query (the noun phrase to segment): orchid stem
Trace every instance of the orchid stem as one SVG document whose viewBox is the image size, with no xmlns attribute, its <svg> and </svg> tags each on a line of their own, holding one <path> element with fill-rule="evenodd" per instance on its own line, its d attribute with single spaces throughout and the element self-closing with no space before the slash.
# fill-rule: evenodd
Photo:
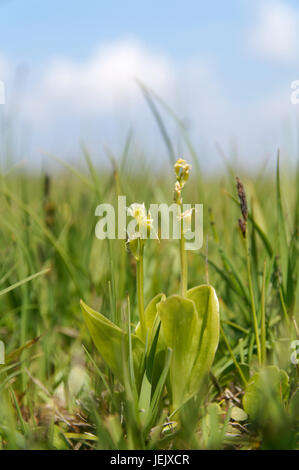
<svg viewBox="0 0 299 470">
<path fill-rule="evenodd" d="M 188 278 L 187 254 L 185 248 L 185 239 L 183 229 L 183 218 L 181 218 L 181 228 L 180 247 L 181 267 L 181 293 L 183 297 L 185 296 L 187 292 Z"/>
<path fill-rule="evenodd" d="M 258 361 L 261 366 L 262 364 L 262 356 L 261 347 L 258 328 L 258 324 L 255 304 L 253 288 L 252 281 L 251 269 L 250 256 L 250 251 L 249 247 L 248 238 L 246 234 L 245 239 L 246 258 L 247 264 L 247 271 L 249 288 L 249 292 L 252 312 L 252 316 L 253 326 L 255 334 L 257 351 Z"/>
</svg>

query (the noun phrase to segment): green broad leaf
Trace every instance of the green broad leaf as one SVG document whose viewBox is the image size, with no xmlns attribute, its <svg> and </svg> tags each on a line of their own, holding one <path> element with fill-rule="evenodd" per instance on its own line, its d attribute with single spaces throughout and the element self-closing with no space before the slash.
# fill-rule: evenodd
<svg viewBox="0 0 299 470">
<path fill-rule="evenodd" d="M 276 366 L 268 366 L 260 370 L 252 376 L 250 381 L 247 386 L 243 399 L 243 406 L 245 411 L 251 419 L 263 422 L 270 420 L 274 413 L 274 409 L 278 406 L 283 406 L 289 391 L 289 379 L 287 373 Z"/>
<path fill-rule="evenodd" d="M 145 310 L 145 319 L 146 329 L 149 335 L 148 340 L 150 341 L 153 328 L 154 324 L 157 314 L 157 303 L 165 301 L 166 297 L 163 293 L 159 293 L 161 294 L 156 295 L 149 303 Z M 138 323 L 136 327 L 135 332 L 136 336 L 140 338 L 145 343 L 146 339 L 142 334 L 140 323 Z"/>
<path fill-rule="evenodd" d="M 81 300 L 80 302 L 86 324 L 93 340 L 97 348 L 103 359 L 116 376 L 118 376 L 121 380 L 123 377 L 123 365 L 124 361 L 128 362 L 128 356 L 129 352 L 128 343 L 128 334 L 121 329 L 104 316 L 88 306 Z M 139 367 L 142 360 L 144 349 L 144 343 L 135 335 L 131 335 L 132 343 L 134 369 L 136 374 L 139 374 L 140 367 Z"/>
<path fill-rule="evenodd" d="M 157 305 L 159 315 L 161 320 L 163 336 L 168 348 L 173 350 L 170 368 L 170 383 L 173 409 L 179 408 L 184 401 L 185 393 L 188 387 L 193 366 L 198 353 L 198 349 L 200 326 L 197 310 L 193 301 L 177 295 L 173 295 Z"/>
<path fill-rule="evenodd" d="M 213 363 L 219 340 L 220 331 L 219 310 L 219 302 L 215 291 L 213 287 L 208 285 L 200 285 L 202 286 L 195 287 L 187 291 L 187 298 L 193 301 L 195 305 L 198 314 L 199 328 L 198 345 L 196 359 L 192 371 L 189 387 L 189 392 L 191 396 L 198 391 L 203 379 L 208 373 Z"/>
</svg>

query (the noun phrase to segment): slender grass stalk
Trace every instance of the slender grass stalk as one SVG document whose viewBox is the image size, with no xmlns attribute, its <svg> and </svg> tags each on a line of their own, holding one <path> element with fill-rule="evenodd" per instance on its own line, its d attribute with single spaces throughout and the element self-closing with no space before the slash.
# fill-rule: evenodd
<svg viewBox="0 0 299 470">
<path fill-rule="evenodd" d="M 242 338 L 240 338 L 239 343 L 240 353 L 240 357 L 241 363 L 245 363 L 244 346 L 244 339 Z"/>
<path fill-rule="evenodd" d="M 28 322 L 29 315 L 28 307 L 29 301 L 28 284 L 25 284 L 20 287 L 23 291 L 22 296 L 23 296 L 23 300 L 21 310 L 21 318 L 20 335 L 21 339 L 20 344 L 21 346 L 26 343 L 27 338 Z M 26 388 L 27 378 L 27 377 L 23 368 L 22 369 L 22 388 L 25 393 Z M 24 353 L 20 357 L 24 357 Z M 25 402 L 27 398 L 25 394 Z"/>
<path fill-rule="evenodd" d="M 266 273 L 266 258 L 264 261 L 263 277 L 262 280 L 261 302 L 261 355 L 262 365 L 265 365 L 266 361 L 266 334 L 265 313 L 265 295 Z"/>
<path fill-rule="evenodd" d="M 287 325 L 290 326 L 290 322 L 289 317 L 287 311 L 286 305 L 285 304 L 282 290 L 282 286 L 280 284 L 279 291 L 279 295 L 283 312 L 285 320 Z"/>
<path fill-rule="evenodd" d="M 226 324 L 240 331 L 246 335 L 248 335 L 249 334 L 249 330 L 237 324 L 236 323 L 229 320 L 222 320 L 222 323 Z"/>
<path fill-rule="evenodd" d="M 292 319 L 293 323 L 296 333 L 297 339 L 299 339 L 299 329 L 295 318 L 293 315 Z"/>
<path fill-rule="evenodd" d="M 26 423 L 23 418 L 15 393 L 11 385 L 9 388 L 11 395 L 13 399 L 14 405 L 17 412 L 17 415 L 19 419 L 22 431 L 24 435 L 27 435 L 27 427 Z"/>
<path fill-rule="evenodd" d="M 0 291 L 0 296 L 4 295 L 27 282 L 28 282 L 34 279 L 39 276 L 41 276 L 48 273 L 50 270 L 50 268 L 46 268 L 46 269 L 27 277 L 24 279 L 15 283 L 8 287 Z"/>
<path fill-rule="evenodd" d="M 82 345 L 83 349 L 87 356 L 89 360 L 93 366 L 95 370 L 103 382 L 104 386 L 105 386 L 106 390 L 111 398 L 112 402 L 115 407 L 115 403 L 114 396 L 108 383 L 103 373 L 97 365 L 95 361 L 90 354 L 87 349 L 84 345 Z"/>
<path fill-rule="evenodd" d="M 251 270 L 250 255 L 250 251 L 248 242 L 248 238 L 247 233 L 244 239 L 245 241 L 246 256 L 247 270 L 249 289 L 250 299 L 252 314 L 253 325 L 255 334 L 256 343 L 258 359 L 260 365 L 262 364 L 261 347 L 258 328 L 258 324 L 255 304 L 253 288 Z"/>
<path fill-rule="evenodd" d="M 132 387 L 134 387 L 136 383 L 135 380 L 134 368 L 133 359 L 132 345 L 131 326 L 131 319 L 130 300 L 128 295 L 127 297 L 127 324 L 128 332 L 129 352 L 129 365 L 128 370 L 129 368 L 129 374 L 131 382 Z"/>
<path fill-rule="evenodd" d="M 243 383 L 246 387 L 247 384 L 247 381 L 243 373 L 241 368 L 240 368 L 239 364 L 236 359 L 232 349 L 226 336 L 223 329 L 222 325 L 220 325 L 221 334 L 223 338 L 227 348 L 230 354 L 234 364 L 236 368 L 237 369 L 241 379 L 242 379 Z"/>
<path fill-rule="evenodd" d="M 144 247 L 144 243 L 141 238 L 139 241 L 139 255 L 137 261 L 137 291 L 138 305 L 140 324 L 143 337 L 146 337 L 146 329 L 144 309 L 144 274 L 143 261 Z"/>
</svg>

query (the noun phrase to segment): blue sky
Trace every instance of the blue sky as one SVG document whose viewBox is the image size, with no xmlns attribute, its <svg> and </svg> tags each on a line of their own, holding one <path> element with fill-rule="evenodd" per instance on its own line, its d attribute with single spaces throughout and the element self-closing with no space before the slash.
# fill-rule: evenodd
<svg viewBox="0 0 299 470">
<path fill-rule="evenodd" d="M 98 42 L 114 40 L 123 36 L 136 35 L 154 47 L 165 50 L 174 57 L 189 55 L 203 51 L 219 50 L 219 36 L 223 30 L 226 34 L 226 43 L 232 45 L 234 39 L 242 29 L 248 10 L 241 6 L 247 2 L 239 1 L 224 2 L 219 0 L 209 2 L 199 1 L 188 1 L 184 2 L 175 0 L 153 1 L 129 1 L 70 0 L 53 0 L 49 1 L 31 0 L 7 0 L 2 3 L 2 15 L 0 39 L 5 50 L 17 60 L 39 61 L 50 55 L 63 54 L 82 59 Z"/>
<path fill-rule="evenodd" d="M 0 0 L 0 72 L 10 94 L 13 87 L 15 72 L 20 65 L 26 68 L 27 77 L 23 103 L 20 107 L 20 120 L 23 128 L 30 129 L 30 151 L 36 158 L 38 146 L 67 153 L 77 146 L 79 137 L 90 139 L 92 145 L 101 145 L 103 135 L 111 144 L 124 138 L 129 125 L 136 126 L 137 136 L 157 137 L 157 147 L 160 143 L 154 123 L 149 125 L 149 117 L 139 95 L 133 92 L 129 83 L 130 63 L 133 74 L 140 73 L 143 80 L 149 79 L 150 85 L 178 111 L 183 118 L 192 123 L 191 130 L 196 143 L 211 151 L 215 139 L 222 141 L 226 147 L 233 135 L 248 154 L 272 152 L 275 146 L 284 144 L 281 131 L 287 120 L 289 128 L 293 125 L 294 111 L 289 102 L 290 83 L 299 78 L 299 55 L 295 51 L 299 44 L 299 7 L 296 1 L 256 0 L 202 0 L 127 1 L 65 0 Z M 110 63 L 109 56 L 111 61 L 125 64 L 124 80 L 119 79 L 123 68 Z M 83 91 L 85 104 L 76 98 Z M 169 124 L 175 138 L 175 129 Z"/>
</svg>

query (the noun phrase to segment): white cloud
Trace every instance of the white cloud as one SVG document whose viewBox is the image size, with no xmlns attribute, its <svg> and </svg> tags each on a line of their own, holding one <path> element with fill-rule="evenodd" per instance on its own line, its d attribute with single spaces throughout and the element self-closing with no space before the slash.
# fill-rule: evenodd
<svg viewBox="0 0 299 470">
<path fill-rule="evenodd" d="M 35 68 L 28 77 L 26 96 L 18 103 L 19 115 L 25 125 L 26 139 L 32 142 L 32 153 L 40 157 L 39 148 L 44 149 L 64 157 L 68 154 L 73 156 L 78 149 L 78 139 L 83 138 L 94 152 L 108 144 L 116 153 L 120 152 L 129 128 L 133 128 L 136 141 L 141 142 L 144 153 L 156 156 L 157 162 L 166 151 L 155 121 L 134 79 L 141 79 L 169 104 L 183 120 L 191 134 L 191 138 L 203 159 L 203 167 L 219 166 L 213 142 L 218 140 L 225 148 L 233 136 L 240 141 L 240 155 L 249 162 L 253 154 L 256 162 L 263 151 L 274 151 L 279 141 L 279 127 L 282 119 L 287 119 L 290 108 L 288 90 L 283 91 L 270 89 L 262 99 L 256 98 L 244 104 L 243 96 L 235 94 L 229 97 L 221 73 L 213 63 L 204 62 L 197 58 L 175 62 L 170 58 L 149 49 L 136 40 L 125 40 L 103 45 L 83 61 L 76 61 L 65 58 L 56 58 L 39 69 Z M 176 152 L 181 152 L 183 148 L 180 132 L 166 112 L 162 113 Z"/>
<path fill-rule="evenodd" d="M 10 73 L 10 67 L 11 69 L 9 62 L 5 57 L 0 54 L 0 80 L 5 81 L 8 77 Z"/>
<path fill-rule="evenodd" d="M 81 117 L 103 114 L 108 114 L 117 110 L 121 112 L 135 105 L 140 99 L 140 93 L 135 81 L 136 77 L 163 94 L 169 95 L 174 83 L 174 71 L 169 61 L 161 55 L 152 53 L 135 40 L 127 40 L 109 44 L 104 44 L 86 61 L 76 62 L 65 59 L 56 59 L 49 64 L 44 71 L 39 90 L 37 90 L 29 108 L 34 115 L 39 114 L 40 118 L 51 119 L 51 110 L 56 112 L 59 107 L 62 114 L 72 111 L 80 113 Z"/>
<path fill-rule="evenodd" d="M 159 95 L 188 123 L 191 131 L 201 135 L 202 143 L 209 139 L 213 142 L 216 137 L 222 140 L 228 128 L 231 106 L 224 96 L 217 78 L 219 74 L 212 66 L 197 59 L 175 63 L 169 58 L 150 50 L 142 43 L 136 40 L 124 40 L 102 45 L 86 60 L 77 62 L 62 58 L 57 58 L 47 65 L 29 83 L 27 97 L 23 99 L 22 110 L 23 120 L 29 123 L 42 148 L 48 147 L 51 134 L 50 148 L 71 149 L 71 139 L 74 149 L 78 144 L 78 138 L 82 137 L 95 143 L 95 137 L 105 145 L 117 145 L 116 140 L 122 140 L 131 125 L 139 138 L 145 142 L 149 152 L 164 151 L 164 145 L 161 140 L 157 125 L 136 83 L 136 78 L 142 81 Z M 173 139 L 178 142 L 178 131 L 168 114 L 161 112 Z"/>
<path fill-rule="evenodd" d="M 251 46 L 260 57 L 279 63 L 293 61 L 298 54 L 298 41 L 299 37 L 298 33 L 299 21 L 298 11 L 286 4 L 275 0 L 262 1 L 258 8 L 257 17 L 257 21 L 249 35 L 249 41 Z"/>
<path fill-rule="evenodd" d="M 0 102 L 1 108 L 4 103 L 5 103 L 7 94 L 7 87 L 6 85 L 11 71 L 10 69 L 10 65 L 5 57 L 0 54 Z M 0 110 L 3 111 L 3 110 L 4 109 Z"/>
</svg>

